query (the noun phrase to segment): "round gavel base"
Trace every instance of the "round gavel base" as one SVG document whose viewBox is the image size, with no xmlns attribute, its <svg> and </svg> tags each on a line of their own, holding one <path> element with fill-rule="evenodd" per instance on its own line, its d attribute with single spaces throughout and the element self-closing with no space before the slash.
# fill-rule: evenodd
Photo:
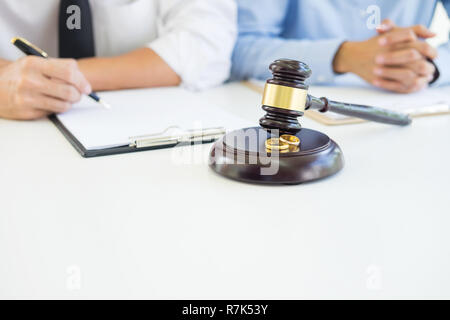
<svg viewBox="0 0 450 320">
<path fill-rule="evenodd" d="M 301 141 L 300 148 L 295 151 L 295 147 L 287 152 L 268 152 L 265 145 L 265 140 L 275 136 L 260 127 L 254 127 L 231 132 L 215 143 L 210 153 L 210 167 L 219 174 L 228 178 L 244 182 L 264 184 L 297 184 L 322 179 L 330 176 L 341 170 L 344 164 L 342 152 L 338 145 L 326 135 L 317 131 L 303 128 L 296 135 Z"/>
</svg>

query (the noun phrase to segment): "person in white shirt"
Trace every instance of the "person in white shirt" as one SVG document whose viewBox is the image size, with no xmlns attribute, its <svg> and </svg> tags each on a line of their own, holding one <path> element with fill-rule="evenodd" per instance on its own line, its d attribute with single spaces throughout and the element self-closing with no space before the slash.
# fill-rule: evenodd
<svg viewBox="0 0 450 320">
<path fill-rule="evenodd" d="M 96 91 L 180 85 L 193 90 L 200 90 L 220 84 L 228 78 L 231 66 L 231 56 L 237 34 L 236 20 L 237 10 L 234 0 L 35 0 L 1 0 L 0 5 L 0 117 L 9 119 L 28 120 L 44 117 L 52 113 L 65 112 L 85 94 Z M 72 40 L 66 41 L 66 48 L 61 48 L 66 30 L 60 30 L 67 19 L 67 28 L 73 27 L 73 31 L 84 32 L 83 38 L 93 38 L 94 54 L 78 59 L 62 59 L 60 53 L 73 45 Z M 52 58 L 47 60 L 35 57 L 26 57 L 9 42 L 15 36 L 23 37 L 47 52 Z M 90 27 L 86 24 L 85 17 L 90 17 Z M 75 10 L 72 5 L 81 6 L 82 10 Z"/>
</svg>

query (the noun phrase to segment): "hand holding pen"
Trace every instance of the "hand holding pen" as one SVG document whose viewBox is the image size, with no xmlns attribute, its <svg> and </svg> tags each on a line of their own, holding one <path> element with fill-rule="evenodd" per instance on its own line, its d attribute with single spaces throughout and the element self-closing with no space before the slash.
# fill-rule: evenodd
<svg viewBox="0 0 450 320">
<path fill-rule="evenodd" d="M 2 117 L 20 119 L 26 120 L 44 117 L 52 113 L 59 113 L 67 111 L 73 103 L 78 102 L 84 94 L 91 95 L 91 98 L 97 97 L 96 101 L 101 101 L 92 91 L 90 84 L 79 69 L 76 61 L 69 59 L 41 59 L 49 57 L 42 51 L 38 52 L 39 49 L 21 39 L 14 39 L 13 43 L 29 56 L 3 66 L 0 71 L 0 83 L 3 90 L 0 93 L 0 103 L 8 108 L 2 108 Z M 31 49 L 27 51 L 23 44 L 25 44 Z"/>
</svg>

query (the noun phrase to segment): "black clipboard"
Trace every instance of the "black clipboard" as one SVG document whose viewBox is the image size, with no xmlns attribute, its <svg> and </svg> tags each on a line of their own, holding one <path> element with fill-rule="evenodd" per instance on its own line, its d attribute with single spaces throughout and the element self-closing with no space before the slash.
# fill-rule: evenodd
<svg viewBox="0 0 450 320">
<path fill-rule="evenodd" d="M 90 158 L 123 154 L 130 153 L 139 152 L 162 149 L 166 149 L 176 147 L 192 145 L 197 144 L 203 144 L 215 142 L 219 138 L 217 137 L 202 139 L 199 143 L 198 141 L 192 142 L 185 142 L 179 143 L 175 145 L 161 146 L 155 146 L 139 148 L 127 146 L 116 147 L 112 148 L 93 150 L 87 150 L 83 145 L 64 125 L 58 118 L 56 115 L 50 115 L 49 119 L 59 130 L 70 143 L 78 152 L 82 157 L 86 158 Z"/>
</svg>

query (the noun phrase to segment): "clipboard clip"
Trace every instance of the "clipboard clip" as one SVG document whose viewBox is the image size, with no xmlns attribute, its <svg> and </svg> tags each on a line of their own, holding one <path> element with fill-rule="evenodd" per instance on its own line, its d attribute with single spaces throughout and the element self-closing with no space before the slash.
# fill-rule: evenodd
<svg viewBox="0 0 450 320">
<path fill-rule="evenodd" d="M 213 142 L 222 137 L 226 132 L 225 128 L 221 127 L 182 131 L 179 127 L 171 127 L 162 132 L 163 133 L 134 137 L 130 138 L 130 142 L 129 147 L 138 149 L 142 148 L 157 147 L 174 147 L 180 144 L 187 144 L 204 143 Z M 174 134 L 163 135 L 172 129 L 178 129 Z"/>
</svg>

